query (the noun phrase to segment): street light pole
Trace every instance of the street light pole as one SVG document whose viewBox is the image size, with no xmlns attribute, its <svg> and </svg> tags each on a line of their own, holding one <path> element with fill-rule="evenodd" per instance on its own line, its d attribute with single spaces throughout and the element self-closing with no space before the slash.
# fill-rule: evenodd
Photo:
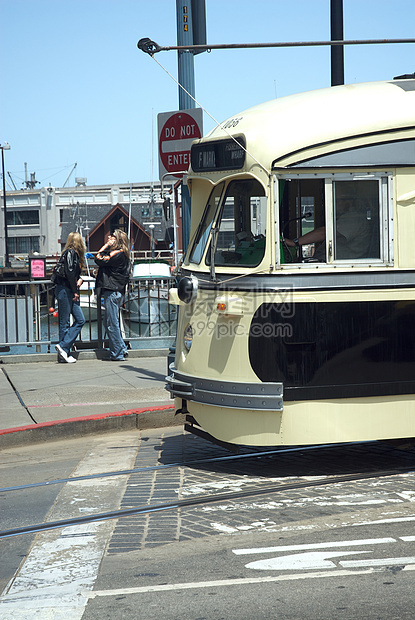
<svg viewBox="0 0 415 620">
<path fill-rule="evenodd" d="M 10 145 L 5 141 L 4 145 L 0 145 L 1 152 L 2 158 L 2 172 L 3 194 L 4 216 L 4 245 L 5 245 L 4 249 L 5 267 L 9 267 L 8 241 L 7 220 L 6 194 L 5 176 L 4 155 L 4 150 L 10 150 Z"/>
<path fill-rule="evenodd" d="M 153 259 L 155 258 L 154 239 L 154 228 L 155 228 L 154 224 L 150 224 L 149 226 L 151 235 L 151 258 Z"/>
</svg>

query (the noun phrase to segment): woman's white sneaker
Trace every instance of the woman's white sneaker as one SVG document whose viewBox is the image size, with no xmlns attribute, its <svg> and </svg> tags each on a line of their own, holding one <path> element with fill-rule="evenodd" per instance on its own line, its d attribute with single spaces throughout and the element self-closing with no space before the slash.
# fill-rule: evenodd
<svg viewBox="0 0 415 620">
<path fill-rule="evenodd" d="M 59 356 L 66 361 L 68 360 L 68 355 L 59 344 L 56 344 L 55 347 L 56 351 L 57 351 Z"/>
</svg>

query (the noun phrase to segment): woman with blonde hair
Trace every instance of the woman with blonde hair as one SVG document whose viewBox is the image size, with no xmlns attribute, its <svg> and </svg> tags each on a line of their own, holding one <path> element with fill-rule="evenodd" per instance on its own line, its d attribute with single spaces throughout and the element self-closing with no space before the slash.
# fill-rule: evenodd
<svg viewBox="0 0 415 620">
<path fill-rule="evenodd" d="M 119 319 L 119 311 L 123 302 L 126 286 L 129 280 L 130 268 L 129 238 L 123 230 L 115 230 L 108 238 L 95 257 L 95 263 L 100 267 L 96 279 L 96 289 L 101 289 L 101 294 L 104 301 L 105 311 L 104 322 L 108 335 L 110 355 L 110 361 L 124 361 L 127 352 L 127 348 L 121 334 Z"/>
<path fill-rule="evenodd" d="M 80 277 L 81 269 L 85 267 L 85 262 L 84 258 L 86 249 L 82 236 L 76 232 L 71 232 L 68 236 L 66 244 L 60 260 L 63 263 L 65 275 L 56 277 L 55 282 L 56 286 L 55 293 L 55 297 L 58 303 L 59 321 L 59 342 L 55 347 L 58 353 L 58 361 L 62 361 L 68 363 L 75 363 L 77 359 L 70 355 L 71 349 L 85 322 L 84 316 L 80 306 L 79 297 L 79 288 L 84 280 Z M 70 326 L 70 318 L 72 314 L 73 322 Z"/>
</svg>

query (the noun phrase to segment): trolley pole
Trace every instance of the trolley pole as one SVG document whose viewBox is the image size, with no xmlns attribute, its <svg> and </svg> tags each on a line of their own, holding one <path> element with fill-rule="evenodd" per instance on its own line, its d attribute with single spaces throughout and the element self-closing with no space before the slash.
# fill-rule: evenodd
<svg viewBox="0 0 415 620">
<path fill-rule="evenodd" d="M 331 86 L 342 85 L 344 84 L 344 49 L 343 45 L 333 45 L 331 48 Z M 343 41 L 343 0 L 330 0 L 331 36 L 331 41 Z"/>
</svg>

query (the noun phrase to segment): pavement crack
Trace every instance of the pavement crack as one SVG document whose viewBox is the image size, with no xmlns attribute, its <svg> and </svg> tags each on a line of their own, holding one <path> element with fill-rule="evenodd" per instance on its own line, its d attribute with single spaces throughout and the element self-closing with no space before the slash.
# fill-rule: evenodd
<svg viewBox="0 0 415 620">
<path fill-rule="evenodd" d="M 35 424 L 39 424 L 38 423 L 34 418 L 20 395 L 20 394 L 14 385 L 7 372 L 3 367 L 2 369 L 1 369 L 4 375 L 10 384 L 19 401 L 26 411 L 31 419 Z"/>
</svg>

